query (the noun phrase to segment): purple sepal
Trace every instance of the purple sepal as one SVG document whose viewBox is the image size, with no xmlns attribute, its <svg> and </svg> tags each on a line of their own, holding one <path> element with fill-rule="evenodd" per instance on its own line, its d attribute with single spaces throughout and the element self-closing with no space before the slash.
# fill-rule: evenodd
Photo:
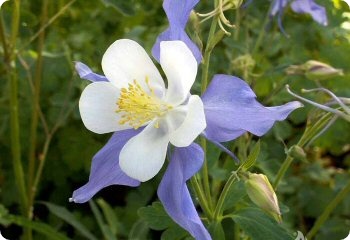
<svg viewBox="0 0 350 240">
<path fill-rule="evenodd" d="M 270 13 L 270 16 L 274 16 L 278 13 L 281 13 L 286 6 L 288 2 L 288 0 L 275 0 L 273 3 Z"/>
<path fill-rule="evenodd" d="M 291 3 L 291 7 L 295 13 L 307 13 L 311 15 L 314 20 L 315 21 L 322 25 L 326 26 L 328 23 L 326 12 L 325 8 L 317 4 L 312 0 L 295 0 Z"/>
<path fill-rule="evenodd" d="M 199 145 L 193 143 L 189 146 L 184 148 L 175 148 L 168 167 L 158 188 L 158 196 L 164 207 L 167 212 L 173 220 L 192 235 L 195 239 L 202 240 L 207 240 L 212 239 L 200 219 L 193 203 L 188 189 L 185 182 L 192 177 L 202 166 L 204 158 L 204 154 Z"/>
<path fill-rule="evenodd" d="M 206 117 L 207 127 L 205 130 L 205 135 L 211 140 L 220 142 L 224 142 L 232 140 L 238 137 L 247 131 L 259 136 L 265 134 L 273 125 L 277 121 L 282 121 L 294 110 L 302 106 L 300 102 L 294 101 L 280 106 L 272 107 L 265 107 L 256 100 L 256 96 L 248 84 L 239 78 L 227 75 L 215 75 L 213 79 L 202 97 Z"/>
<path fill-rule="evenodd" d="M 168 18 L 169 22 L 169 28 L 159 35 L 152 49 L 152 53 L 155 59 L 159 62 L 160 58 L 160 41 L 167 41 L 180 40 L 184 42 L 192 52 L 197 61 L 198 65 L 202 59 L 202 55 L 200 51 L 196 45 L 192 41 L 188 36 L 185 31 L 186 24 L 190 15 L 190 13 L 195 6 L 200 0 L 185 0 L 187 1 L 179 0 L 164 0 L 163 7 Z"/>
<path fill-rule="evenodd" d="M 86 202 L 92 198 L 95 194 L 103 188 L 111 185 L 115 185 L 138 186 L 140 182 L 127 176 L 121 169 L 119 165 L 119 155 L 122 148 L 128 140 L 140 132 L 140 130 L 128 129 L 130 130 L 125 130 L 114 133 L 110 139 L 104 147 L 93 157 L 89 180 L 85 185 L 74 191 L 71 199 L 69 200 L 78 203 L 82 203 Z"/>
<path fill-rule="evenodd" d="M 99 82 L 103 81 L 108 82 L 108 80 L 105 76 L 94 73 L 88 66 L 81 62 L 75 62 L 75 68 L 78 73 L 80 77 L 80 78 L 88 80 L 92 82 Z"/>
</svg>

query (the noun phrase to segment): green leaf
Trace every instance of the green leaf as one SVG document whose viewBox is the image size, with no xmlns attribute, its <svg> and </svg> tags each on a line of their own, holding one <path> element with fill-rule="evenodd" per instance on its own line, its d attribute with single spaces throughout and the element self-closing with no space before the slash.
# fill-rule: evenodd
<svg viewBox="0 0 350 240">
<path fill-rule="evenodd" d="M 186 237 L 189 236 L 189 233 L 179 226 L 177 225 L 173 225 L 173 226 L 167 229 L 163 232 L 161 236 L 161 240 L 182 240 Z"/>
<path fill-rule="evenodd" d="M 117 0 L 101 0 L 104 4 L 106 6 L 110 6 L 117 10 L 118 11 L 122 14 L 128 16 L 134 15 L 135 13 L 135 11 L 133 7 L 134 5 L 133 1 Z"/>
<path fill-rule="evenodd" d="M 255 163 L 259 155 L 260 151 L 260 139 L 254 146 L 246 160 L 242 165 L 242 170 L 246 171 L 247 170 L 253 166 L 254 166 Z"/>
<path fill-rule="evenodd" d="M 233 221 L 239 225 L 242 230 L 254 240 L 266 239 L 273 240 L 292 240 L 294 239 L 291 234 L 286 231 L 282 226 L 272 219 L 262 211 L 256 208 L 246 208 L 234 213 L 233 218 L 232 216 Z"/>
<path fill-rule="evenodd" d="M 44 223 L 35 221 L 27 220 L 29 219 L 19 216 L 11 215 L 7 215 L 5 219 L 13 224 L 14 224 L 27 228 L 31 229 L 48 237 L 47 238 L 47 239 L 56 240 L 69 240 L 69 238 L 60 233 L 54 228 Z"/>
<path fill-rule="evenodd" d="M 216 239 L 225 240 L 225 235 L 223 227 L 221 223 L 222 222 L 213 222 L 213 223 L 209 225 L 208 229 L 213 239 Z"/>
<path fill-rule="evenodd" d="M 73 214 L 69 212 L 66 208 L 47 202 L 39 202 L 41 203 L 47 207 L 51 213 L 63 220 L 72 226 L 78 231 L 82 234 L 81 235 L 85 237 L 90 240 L 97 240 L 97 238 L 82 224 L 77 220 Z"/>
<path fill-rule="evenodd" d="M 223 210 L 226 210 L 235 206 L 239 200 L 241 200 L 245 195 L 246 197 L 246 193 L 243 181 L 239 181 L 234 183 L 233 184 L 230 188 L 226 198 L 225 198 L 223 206 Z"/>
<path fill-rule="evenodd" d="M 114 211 L 110 205 L 105 201 L 102 199 L 98 199 L 97 202 L 100 207 L 102 210 L 105 218 L 109 226 L 109 228 L 115 237 L 117 234 L 117 226 L 118 220 Z"/>
<path fill-rule="evenodd" d="M 142 240 L 146 239 L 146 237 L 149 231 L 149 228 L 147 222 L 141 219 L 139 220 L 133 224 L 132 228 L 129 234 L 128 239 L 137 240 Z"/>
<path fill-rule="evenodd" d="M 111 230 L 108 226 L 104 221 L 101 213 L 96 204 L 91 200 L 90 199 L 89 204 L 90 206 L 96 219 L 102 233 L 105 239 L 110 240 L 116 240 L 116 238 L 113 234 Z"/>
<path fill-rule="evenodd" d="M 163 230 L 169 227 L 174 223 L 165 211 L 161 203 L 159 202 L 154 202 L 151 206 L 143 207 L 138 210 L 138 215 L 148 223 L 149 227 L 155 230 Z"/>
</svg>

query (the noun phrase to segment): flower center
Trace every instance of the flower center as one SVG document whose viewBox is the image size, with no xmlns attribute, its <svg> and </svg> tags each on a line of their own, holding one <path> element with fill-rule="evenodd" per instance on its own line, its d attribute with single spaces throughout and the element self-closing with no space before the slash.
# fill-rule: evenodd
<svg viewBox="0 0 350 240">
<path fill-rule="evenodd" d="M 128 124 L 135 129 L 137 129 L 146 123 L 156 118 L 164 116 L 167 112 L 173 108 L 172 106 L 160 100 L 154 93 L 154 89 L 150 86 L 148 77 L 146 77 L 145 81 L 149 90 L 150 94 L 147 93 L 135 79 L 131 85 L 130 82 L 128 88 L 121 88 L 120 96 L 117 102 L 118 109 L 115 111 L 118 113 L 122 112 L 124 113 L 121 117 L 119 124 L 123 125 Z M 156 129 L 160 126 L 158 120 L 155 125 Z"/>
</svg>

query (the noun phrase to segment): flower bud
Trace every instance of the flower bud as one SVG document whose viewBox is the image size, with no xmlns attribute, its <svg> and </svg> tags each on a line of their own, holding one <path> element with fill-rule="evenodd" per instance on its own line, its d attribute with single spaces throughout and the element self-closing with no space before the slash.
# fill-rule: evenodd
<svg viewBox="0 0 350 240">
<path fill-rule="evenodd" d="M 343 74 L 343 70 L 341 69 L 336 69 L 329 65 L 324 63 L 312 60 L 305 62 L 305 75 L 308 79 L 313 80 L 322 80 L 330 78 L 336 76 L 342 76 Z"/>
<path fill-rule="evenodd" d="M 293 145 L 288 151 L 288 154 L 292 157 L 299 160 L 306 162 L 306 155 L 305 151 L 301 147 L 297 145 Z"/>
<path fill-rule="evenodd" d="M 285 70 L 288 75 L 303 74 L 305 75 L 305 77 L 311 80 L 322 80 L 337 76 L 342 76 L 343 74 L 343 70 L 334 68 L 331 66 L 327 64 L 318 61 L 312 60 L 310 60 L 301 65 L 292 65 Z"/>
<path fill-rule="evenodd" d="M 245 183 L 245 187 L 248 195 L 252 202 L 271 215 L 279 222 L 281 222 L 281 215 L 278 203 L 277 197 L 267 177 L 263 174 L 249 174 L 249 176 Z"/>
</svg>

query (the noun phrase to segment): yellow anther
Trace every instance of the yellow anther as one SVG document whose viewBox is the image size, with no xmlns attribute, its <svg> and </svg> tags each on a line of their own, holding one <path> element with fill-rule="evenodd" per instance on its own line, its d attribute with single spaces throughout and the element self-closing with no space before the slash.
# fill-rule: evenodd
<svg viewBox="0 0 350 240">
<path fill-rule="evenodd" d="M 146 84 L 149 91 L 145 91 L 137 81 L 138 80 L 133 80 L 133 84 L 128 83 L 128 88 L 123 88 L 121 89 L 119 98 L 117 102 L 118 107 L 116 111 L 117 113 L 124 112 L 120 119 L 119 124 L 128 124 L 135 129 L 137 129 L 147 123 L 153 120 L 163 116 L 170 110 L 173 108 L 171 105 L 167 104 L 159 99 L 154 93 L 154 89 L 150 86 L 148 77 L 144 78 Z M 157 120 L 153 127 L 159 128 L 159 123 Z"/>
</svg>

